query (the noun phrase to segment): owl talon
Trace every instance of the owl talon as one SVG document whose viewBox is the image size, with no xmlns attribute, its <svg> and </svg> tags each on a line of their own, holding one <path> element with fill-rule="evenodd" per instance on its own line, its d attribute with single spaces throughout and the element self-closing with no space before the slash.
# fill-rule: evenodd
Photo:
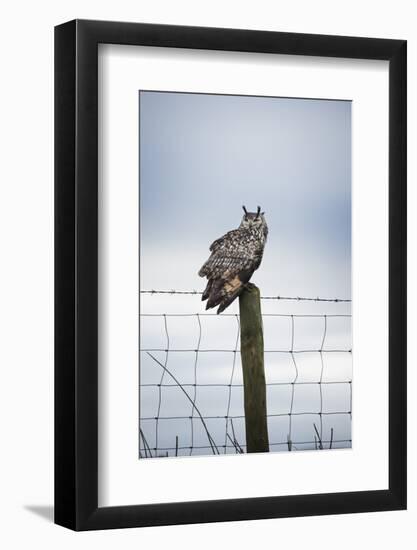
<svg viewBox="0 0 417 550">
<path fill-rule="evenodd" d="M 255 288 L 257 287 L 252 283 L 248 282 L 248 283 L 243 284 L 243 287 L 250 292 L 251 291 Z"/>
</svg>

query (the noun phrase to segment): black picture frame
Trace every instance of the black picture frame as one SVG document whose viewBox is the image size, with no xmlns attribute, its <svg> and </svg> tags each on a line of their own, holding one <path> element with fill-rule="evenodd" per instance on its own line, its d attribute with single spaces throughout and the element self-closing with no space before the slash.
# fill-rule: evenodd
<svg viewBox="0 0 417 550">
<path fill-rule="evenodd" d="M 88 530 L 208 522 L 394 510 L 406 509 L 406 41 L 214 28 L 206 28 L 98 21 L 74 20 L 55 27 L 55 523 L 76 530 Z M 384 60 L 389 61 L 389 488 L 385 490 L 236 499 L 110 507 L 98 507 L 98 352 L 97 347 L 98 325 L 98 69 L 98 45 L 103 43 L 345 58 Z"/>
</svg>

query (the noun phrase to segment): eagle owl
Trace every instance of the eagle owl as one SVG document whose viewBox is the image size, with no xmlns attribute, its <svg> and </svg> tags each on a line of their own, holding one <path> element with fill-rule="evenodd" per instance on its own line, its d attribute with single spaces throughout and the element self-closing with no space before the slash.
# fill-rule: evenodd
<svg viewBox="0 0 417 550">
<path fill-rule="evenodd" d="M 203 301 L 207 299 L 206 310 L 218 306 L 217 314 L 223 312 L 239 295 L 249 281 L 253 273 L 260 265 L 268 232 L 268 228 L 263 213 L 258 205 L 256 213 L 247 211 L 243 205 L 244 215 L 238 228 L 230 231 L 212 243 L 210 249 L 211 255 L 199 271 L 200 277 L 207 277 L 208 282 L 202 296 Z"/>
</svg>

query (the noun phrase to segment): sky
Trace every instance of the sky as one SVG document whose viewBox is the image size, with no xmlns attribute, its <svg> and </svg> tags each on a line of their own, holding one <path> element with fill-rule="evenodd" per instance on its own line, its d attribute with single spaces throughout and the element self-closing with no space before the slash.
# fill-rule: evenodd
<svg viewBox="0 0 417 550">
<path fill-rule="evenodd" d="M 259 204 L 265 212 L 269 233 L 262 264 L 251 280 L 260 287 L 262 295 L 305 296 L 351 299 L 351 102 L 343 101 L 153 92 L 140 92 L 140 289 L 203 290 L 205 283 L 196 273 L 209 255 L 208 248 L 212 241 L 240 224 L 243 204 L 252 212 Z M 200 334 L 200 347 L 235 348 L 237 338 L 235 317 L 205 317 L 202 332 L 195 317 L 143 317 L 141 321 L 141 349 L 195 348 Z M 293 401 L 293 410 L 317 409 L 318 401 L 329 409 L 349 410 L 350 385 L 321 386 L 326 395 L 318 395 L 316 386 L 299 386 Z M 158 389 L 150 387 L 141 389 L 141 418 L 159 415 L 176 415 L 181 408 L 190 412 L 190 403 L 178 387 L 164 389 L 160 405 Z M 141 295 L 141 314 L 178 313 L 197 314 L 205 311 L 197 295 Z M 296 314 L 350 314 L 349 304 L 263 301 L 263 313 Z M 233 365 L 230 355 L 201 354 L 197 355 L 198 380 L 229 382 Z M 168 356 L 170 371 L 183 383 L 194 383 L 196 363 L 193 353 L 155 352 L 154 356 L 165 365 Z M 323 318 L 297 318 L 295 340 L 300 349 L 319 349 L 323 335 Z M 265 349 L 287 348 L 291 333 L 290 318 L 264 318 Z M 267 381 L 291 381 L 294 376 L 294 367 L 285 354 L 266 353 Z M 327 346 L 349 349 L 351 336 L 349 318 L 328 318 Z M 216 415 L 229 401 L 227 388 L 200 389 L 198 397 L 205 414 Z M 327 353 L 325 368 L 330 381 L 351 379 L 351 355 Z M 190 424 L 158 421 L 158 446 L 172 446 L 173 432 L 183 441 L 189 440 Z M 268 411 L 279 412 L 289 407 L 291 387 L 271 386 L 268 390 Z M 141 383 L 159 383 L 163 369 L 144 352 L 141 356 Z M 322 367 L 317 357 L 300 356 L 299 380 L 313 381 Z M 299 440 L 310 440 L 313 419 L 301 416 L 292 417 Z M 350 439 L 350 417 L 330 417 L 342 439 Z M 281 417 L 270 428 L 281 442 L 287 429 L 288 418 Z M 242 407 L 241 388 L 235 387 L 230 406 L 238 414 Z M 155 425 L 150 421 L 140 421 L 150 440 L 155 437 Z M 203 446 L 204 434 L 194 427 L 194 444 Z M 234 363 L 234 382 L 239 384 L 240 357 Z M 236 302 L 225 313 L 235 315 L 239 307 Z M 213 434 L 226 428 L 213 421 Z M 238 429 L 240 440 L 244 439 L 243 421 Z M 162 382 L 174 383 L 166 372 Z M 330 424 L 323 428 L 329 434 Z M 274 450 L 285 450 L 285 445 Z"/>
</svg>

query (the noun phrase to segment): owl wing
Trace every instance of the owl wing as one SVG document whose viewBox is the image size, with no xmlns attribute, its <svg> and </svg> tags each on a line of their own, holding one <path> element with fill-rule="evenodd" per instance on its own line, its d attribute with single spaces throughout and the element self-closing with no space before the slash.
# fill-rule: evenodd
<svg viewBox="0 0 417 550">
<path fill-rule="evenodd" d="M 213 252 L 223 247 L 223 246 L 227 246 L 231 243 L 235 242 L 239 237 L 240 230 L 236 229 L 231 231 L 230 231 L 221 237 L 217 239 L 210 245 L 209 249 L 212 253 Z"/>
<path fill-rule="evenodd" d="M 262 258 L 263 248 L 252 241 L 245 240 L 245 233 L 238 229 L 229 232 L 212 243 L 210 247 L 211 255 L 199 271 L 199 275 L 208 279 L 207 286 L 202 296 L 202 300 L 208 299 L 206 309 L 220 305 L 217 313 L 223 311 L 242 291 L 245 285 L 259 265 Z"/>
<path fill-rule="evenodd" d="M 213 242 L 210 247 L 211 254 L 198 273 L 202 277 L 214 278 L 223 276 L 227 273 L 233 275 L 242 269 L 250 267 L 253 260 L 248 253 L 246 243 L 242 242 L 240 230 L 233 230 Z"/>
</svg>

